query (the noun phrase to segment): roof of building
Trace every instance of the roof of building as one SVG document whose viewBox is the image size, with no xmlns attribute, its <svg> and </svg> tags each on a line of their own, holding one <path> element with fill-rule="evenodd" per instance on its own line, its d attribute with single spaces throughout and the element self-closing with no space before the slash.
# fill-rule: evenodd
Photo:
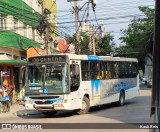
<svg viewBox="0 0 160 132">
<path fill-rule="evenodd" d="M 0 60 L 0 64 L 27 64 L 27 61 L 25 60 Z"/>
</svg>

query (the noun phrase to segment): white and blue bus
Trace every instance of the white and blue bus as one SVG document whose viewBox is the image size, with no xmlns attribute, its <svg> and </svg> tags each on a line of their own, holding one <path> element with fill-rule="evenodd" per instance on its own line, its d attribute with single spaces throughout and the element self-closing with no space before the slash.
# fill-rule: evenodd
<svg viewBox="0 0 160 132">
<path fill-rule="evenodd" d="M 29 58 L 26 70 L 26 78 L 25 91 L 26 103 L 25 105 L 26 109 L 32 109 L 40 111 L 47 115 L 54 114 L 59 110 L 76 110 L 78 114 L 84 114 L 88 112 L 90 107 L 114 102 L 118 102 L 120 106 L 124 104 L 125 100 L 130 99 L 139 95 L 139 84 L 138 67 L 138 63 L 137 59 L 133 58 L 125 58 L 106 56 L 79 55 L 72 54 L 61 54 L 57 55 L 53 55 L 39 56 Z"/>
</svg>

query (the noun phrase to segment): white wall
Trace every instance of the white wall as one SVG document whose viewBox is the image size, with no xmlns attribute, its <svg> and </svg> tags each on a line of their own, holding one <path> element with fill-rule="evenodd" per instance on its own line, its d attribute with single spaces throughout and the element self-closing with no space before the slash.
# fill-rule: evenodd
<svg viewBox="0 0 160 132">
<path fill-rule="evenodd" d="M 35 11 L 40 13 L 41 15 L 42 13 L 42 7 L 39 3 L 38 5 L 38 0 L 23 0 L 26 4 L 33 8 Z M 33 10 L 33 12 L 34 12 L 34 11 Z"/>
</svg>

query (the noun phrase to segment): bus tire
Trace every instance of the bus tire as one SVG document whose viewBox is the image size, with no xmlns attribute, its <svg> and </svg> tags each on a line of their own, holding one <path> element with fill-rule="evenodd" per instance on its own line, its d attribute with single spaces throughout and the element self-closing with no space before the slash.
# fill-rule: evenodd
<svg viewBox="0 0 160 132">
<path fill-rule="evenodd" d="M 118 104 L 119 106 L 123 106 L 125 102 L 125 95 L 123 91 L 121 91 L 120 94 Z"/>
<path fill-rule="evenodd" d="M 57 112 L 55 109 L 54 111 L 46 112 L 42 112 L 45 116 L 50 117 L 54 116 Z"/>
<path fill-rule="evenodd" d="M 79 110 L 77 110 L 77 114 L 80 115 L 88 113 L 90 106 L 90 102 L 88 98 L 84 96 L 82 102 L 82 108 Z"/>
</svg>

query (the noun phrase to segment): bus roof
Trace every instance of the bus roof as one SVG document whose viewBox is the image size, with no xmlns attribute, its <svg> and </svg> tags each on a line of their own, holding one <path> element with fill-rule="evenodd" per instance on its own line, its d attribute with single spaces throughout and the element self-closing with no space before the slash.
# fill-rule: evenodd
<svg viewBox="0 0 160 132">
<path fill-rule="evenodd" d="M 73 60 L 71 59 L 78 60 L 97 60 L 97 61 L 101 60 L 116 61 L 132 61 L 137 62 L 139 61 L 135 58 L 129 58 L 119 57 L 105 56 L 90 55 L 83 55 L 69 54 L 63 54 L 69 56 L 69 59 Z"/>
<path fill-rule="evenodd" d="M 129 58 L 119 57 L 105 56 L 90 55 L 84 55 L 70 54 L 53 54 L 55 55 L 42 55 L 42 57 L 47 56 L 45 57 L 49 56 L 47 57 L 52 56 L 56 55 L 55 56 L 61 55 L 65 55 L 68 56 L 70 60 L 92 60 L 99 61 L 101 60 L 104 61 L 102 60 L 107 61 L 128 61 L 137 62 L 139 61 L 135 58 Z M 33 57 L 28 58 L 30 59 L 36 57 L 41 58 L 41 56 L 35 56 Z"/>
</svg>

